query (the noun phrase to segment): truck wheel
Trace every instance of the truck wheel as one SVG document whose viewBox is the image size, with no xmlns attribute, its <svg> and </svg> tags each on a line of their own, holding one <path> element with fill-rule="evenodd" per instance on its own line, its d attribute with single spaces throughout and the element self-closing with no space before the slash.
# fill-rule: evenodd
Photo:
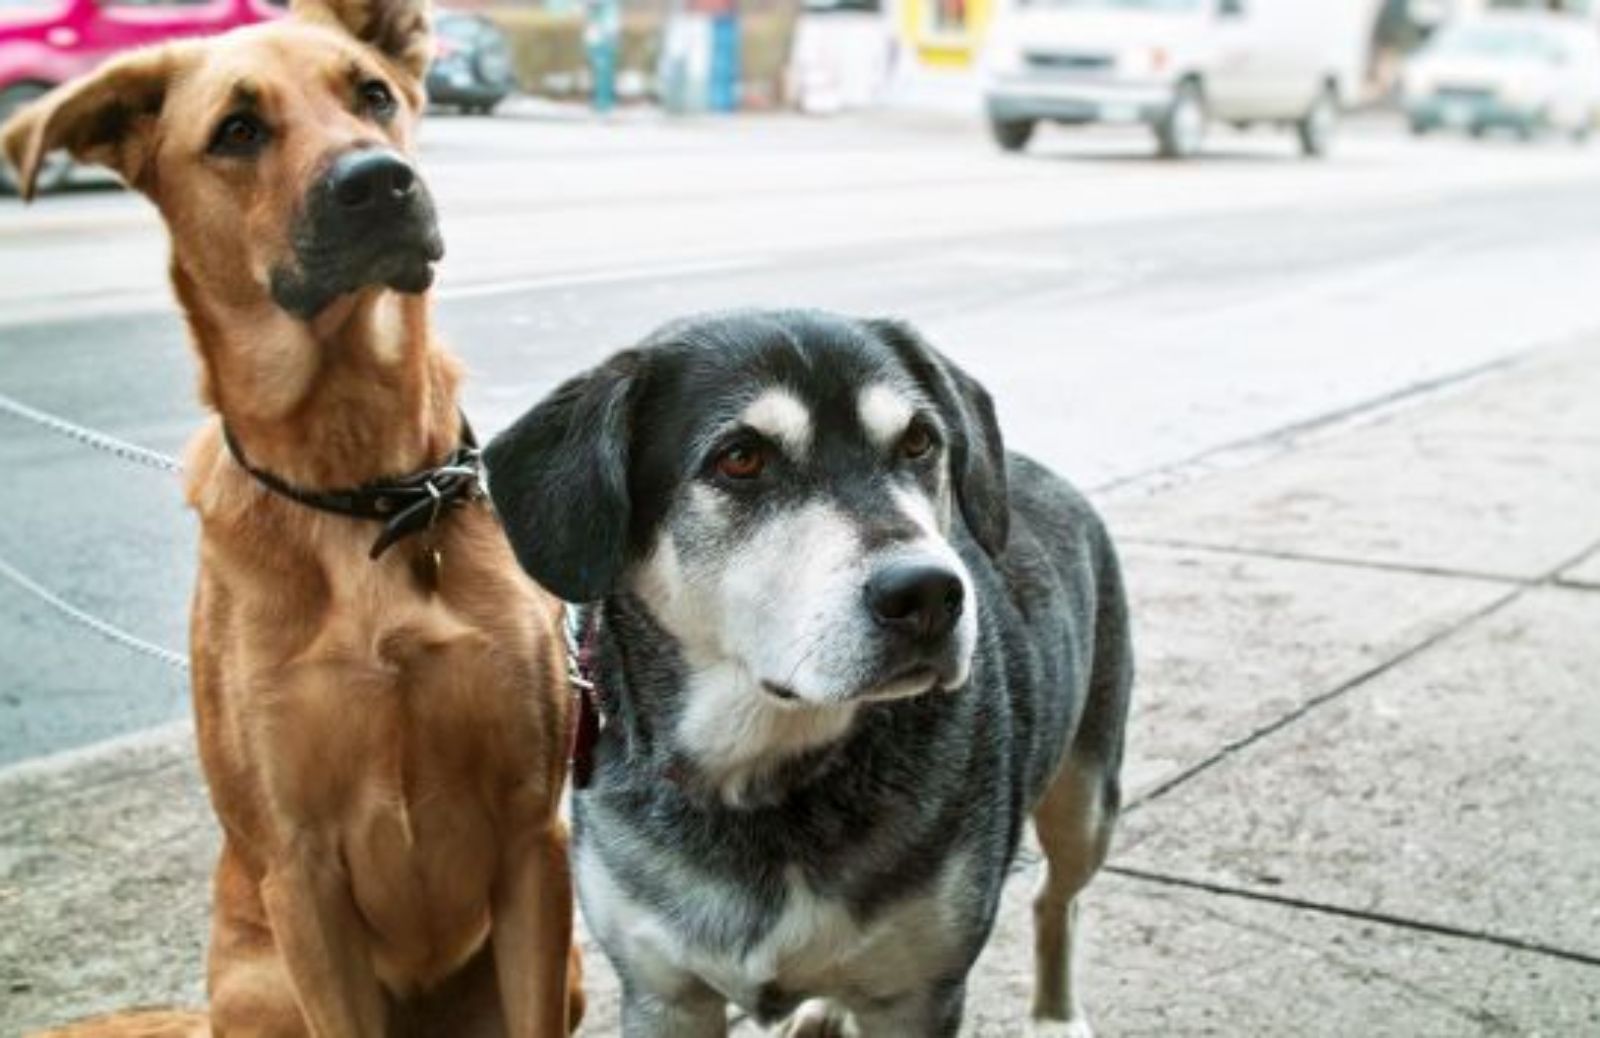
<svg viewBox="0 0 1600 1038">
<path fill-rule="evenodd" d="M 1002 150 L 1013 153 L 1022 151 L 1030 141 L 1037 125 L 1034 120 L 1006 120 L 990 118 L 990 129 L 994 140 Z"/>
<path fill-rule="evenodd" d="M 1339 119 L 1338 98 L 1332 86 L 1325 86 L 1304 117 L 1296 123 L 1296 129 L 1302 155 L 1311 158 L 1325 157 L 1330 149 Z"/>
<path fill-rule="evenodd" d="M 52 88 L 48 85 L 37 83 L 19 83 L 0 90 L 0 124 L 4 124 L 17 109 L 45 95 Z M 72 162 L 65 154 L 57 152 L 45 157 L 41 164 L 36 181 L 36 192 L 43 193 L 58 189 L 70 177 Z M 16 173 L 5 160 L 0 159 L 0 194 L 17 194 L 19 189 Z"/>
<path fill-rule="evenodd" d="M 1199 84 L 1192 80 L 1185 80 L 1179 87 L 1170 107 L 1155 127 L 1160 156 L 1171 159 L 1187 159 L 1198 153 L 1203 145 L 1208 119 L 1204 98 Z"/>
</svg>

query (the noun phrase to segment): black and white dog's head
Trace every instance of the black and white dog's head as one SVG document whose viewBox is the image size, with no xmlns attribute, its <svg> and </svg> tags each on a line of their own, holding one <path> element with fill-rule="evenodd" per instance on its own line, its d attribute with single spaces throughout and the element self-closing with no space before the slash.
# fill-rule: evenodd
<svg viewBox="0 0 1600 1038">
<path fill-rule="evenodd" d="M 524 569 L 567 601 L 590 602 L 619 592 L 634 595 L 675 640 L 696 682 L 688 691 L 684 722 L 750 728 L 773 711 L 810 716 L 822 732 L 834 727 L 820 715 L 847 713 L 860 703 L 958 688 L 967 681 L 976 638 L 972 578 L 951 540 L 968 534 L 991 556 L 1005 547 L 1008 514 L 1003 450 L 988 394 L 901 323 L 853 320 L 814 312 L 739 312 L 680 321 L 559 388 L 487 448 L 491 492 Z"/>
</svg>

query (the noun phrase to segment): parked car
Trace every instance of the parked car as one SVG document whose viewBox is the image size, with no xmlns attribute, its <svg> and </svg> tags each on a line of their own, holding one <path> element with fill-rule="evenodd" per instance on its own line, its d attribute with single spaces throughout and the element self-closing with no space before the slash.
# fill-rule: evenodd
<svg viewBox="0 0 1600 1038">
<path fill-rule="evenodd" d="M 1547 129 L 1587 140 L 1600 113 L 1600 31 L 1587 19 L 1564 15 L 1497 12 L 1445 26 L 1407 66 L 1402 85 L 1405 106 L 1412 131 L 1420 135 L 1439 128 L 1459 129 L 1477 135 L 1502 127 L 1528 139 Z"/>
<path fill-rule="evenodd" d="M 276 17 L 285 10 L 282 0 L 33 0 L 0 0 L 0 123 L 16 109 L 62 83 L 83 74 L 118 51 L 184 37 L 205 36 Z M 39 186 L 42 191 L 59 186 L 70 175 L 70 162 L 62 155 L 55 155 L 40 172 Z M 0 189 L 15 191 L 14 177 L 4 162 L 0 162 Z"/>
<path fill-rule="evenodd" d="M 1344 104 L 1353 98 L 1367 55 L 1379 0 L 1009 0 L 994 26 L 985 56 L 985 96 L 993 136 L 1002 148 L 1014 152 L 1027 146 L 1038 123 L 1145 123 L 1154 129 L 1162 155 L 1181 158 L 1200 151 L 1209 121 L 1218 120 L 1240 126 L 1264 123 L 1295 127 L 1303 153 L 1317 157 L 1327 152 Z"/>
<path fill-rule="evenodd" d="M 516 86 L 509 45 L 503 32 L 483 16 L 437 9 L 434 21 L 436 55 L 427 75 L 427 89 L 431 103 L 458 107 L 462 112 L 489 114 Z"/>
</svg>

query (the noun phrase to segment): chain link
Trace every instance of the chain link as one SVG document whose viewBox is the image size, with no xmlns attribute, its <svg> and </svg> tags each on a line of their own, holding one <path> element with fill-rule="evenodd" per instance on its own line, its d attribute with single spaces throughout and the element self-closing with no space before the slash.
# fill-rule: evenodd
<svg viewBox="0 0 1600 1038">
<path fill-rule="evenodd" d="M 188 673 L 189 663 L 184 655 L 147 641 L 66 601 L 3 559 L 0 559 L 0 576 L 41 601 L 68 619 L 123 647 L 156 660 L 182 673 Z M 38 410 L 0 392 L 0 411 L 124 460 L 171 474 L 182 473 L 181 465 L 177 459 Z"/>
<path fill-rule="evenodd" d="M 181 654 L 146 641 L 65 601 L 4 560 L 0 558 L 0 576 L 36 597 L 69 619 L 124 647 L 152 658 L 180 672 L 187 673 L 189 666 L 188 660 Z"/>
<path fill-rule="evenodd" d="M 128 461 L 168 473 L 179 474 L 182 470 L 180 462 L 175 458 L 86 427 L 33 408 L 0 392 L 0 410 L 88 446 Z"/>
</svg>

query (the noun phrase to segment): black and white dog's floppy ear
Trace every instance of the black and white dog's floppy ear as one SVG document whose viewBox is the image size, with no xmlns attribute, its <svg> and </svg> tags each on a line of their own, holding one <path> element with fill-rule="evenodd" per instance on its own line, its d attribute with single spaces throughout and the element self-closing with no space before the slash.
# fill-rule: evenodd
<svg viewBox="0 0 1600 1038">
<path fill-rule="evenodd" d="M 627 562 L 631 513 L 629 477 L 633 390 L 639 355 L 624 351 L 594 369 L 561 385 L 486 447 L 482 456 L 489 475 L 489 492 L 522 568 L 538 583 L 565 601 L 580 603 L 598 601 L 613 590 Z"/>
<path fill-rule="evenodd" d="M 909 324 L 894 320 L 875 320 L 866 322 L 873 333 L 894 350 L 941 411 L 951 434 L 950 462 L 960 508 L 973 537 L 990 556 L 997 557 L 1005 550 L 1009 532 L 1009 510 L 1005 450 L 991 398 L 984 387 L 937 351 Z"/>
</svg>

